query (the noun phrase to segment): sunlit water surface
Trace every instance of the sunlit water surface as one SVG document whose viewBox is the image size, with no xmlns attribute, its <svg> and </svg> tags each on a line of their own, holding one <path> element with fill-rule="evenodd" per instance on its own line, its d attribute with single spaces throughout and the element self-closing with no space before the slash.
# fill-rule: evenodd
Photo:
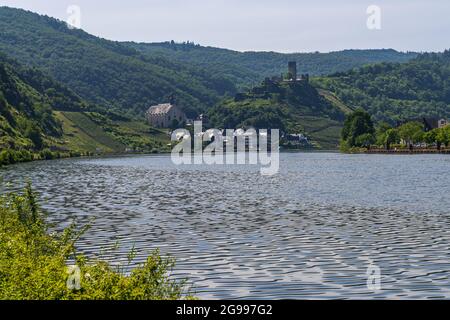
<svg viewBox="0 0 450 320">
<path fill-rule="evenodd" d="M 22 184 L 29 178 L 43 200 L 43 206 L 50 214 L 48 219 L 60 228 L 67 226 L 74 220 L 82 224 L 95 217 L 95 224 L 80 242 L 79 249 L 90 255 L 100 255 L 114 263 L 127 264 L 127 254 L 134 244 L 139 253 L 135 263 L 141 263 L 154 248 L 160 248 L 163 254 L 173 255 L 177 260 L 175 277 L 188 277 L 199 298 L 226 299 L 252 298 L 257 299 L 348 298 L 450 298 L 450 157 L 443 155 L 394 156 L 378 155 L 346 155 L 330 153 L 281 154 L 280 173 L 271 177 L 261 176 L 257 166 L 174 166 L 168 156 L 144 156 L 98 159 L 59 160 L 16 165 L 0 171 L 3 180 Z M 366 271 L 373 264 L 381 269 L 381 291 L 368 289 Z M 121 243 L 119 250 L 109 250 L 117 241 Z"/>
</svg>

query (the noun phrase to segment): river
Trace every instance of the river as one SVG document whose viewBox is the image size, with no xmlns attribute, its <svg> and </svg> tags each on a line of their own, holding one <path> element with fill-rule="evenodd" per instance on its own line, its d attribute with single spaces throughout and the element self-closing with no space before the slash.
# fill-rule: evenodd
<svg viewBox="0 0 450 320">
<path fill-rule="evenodd" d="M 159 248 L 164 255 L 172 255 L 178 260 L 173 276 L 189 279 L 197 296 L 203 299 L 267 299 L 342 298 L 346 299 L 379 298 L 450 298 L 450 155 L 349 155 L 334 153 L 281 153 L 280 174 L 273 176 L 262 176 L 257 166 L 175 166 L 167 155 L 57 160 L 14 165 L 1 170 L 2 190 L 8 189 L 6 181 L 17 187 L 30 179 L 41 197 L 43 206 L 49 213 L 48 220 L 61 229 L 74 221 L 83 224 L 95 219 L 92 227 L 81 240 L 78 249 L 92 256 L 96 255 L 115 263 L 127 264 L 127 253 L 134 245 L 138 252 L 136 263 L 142 262 L 152 249 Z M 380 272 L 380 291 L 367 285 L 367 269 L 376 266 Z M 122 244 L 118 250 L 111 250 L 117 240 Z"/>
</svg>

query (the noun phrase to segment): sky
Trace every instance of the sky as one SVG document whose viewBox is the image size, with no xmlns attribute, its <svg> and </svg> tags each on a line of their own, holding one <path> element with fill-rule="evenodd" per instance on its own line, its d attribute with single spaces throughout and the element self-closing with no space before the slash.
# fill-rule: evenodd
<svg viewBox="0 0 450 320">
<path fill-rule="evenodd" d="M 325 52 L 347 49 L 360 49 L 393 48 L 400 51 L 441 51 L 450 48 L 449 38 L 450 32 L 450 0 L 442 0 L 270 0 L 128 0 L 124 1 L 88 0 L 0 0 L 0 5 L 21 8 L 67 21 L 74 14 L 68 13 L 68 7 L 74 5 L 80 8 L 79 20 L 82 29 L 90 33 L 107 39 L 120 41 L 157 42 L 173 40 L 177 42 L 190 41 L 204 45 L 243 51 L 312 52 L 318 51 Z"/>
</svg>

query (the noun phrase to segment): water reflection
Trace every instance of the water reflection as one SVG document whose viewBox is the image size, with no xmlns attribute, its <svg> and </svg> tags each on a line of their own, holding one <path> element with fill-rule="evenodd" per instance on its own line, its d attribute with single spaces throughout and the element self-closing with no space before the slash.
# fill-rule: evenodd
<svg viewBox="0 0 450 320">
<path fill-rule="evenodd" d="M 126 253 L 134 244 L 140 253 L 136 262 L 141 262 L 152 249 L 160 247 L 163 253 L 174 255 L 178 260 L 176 276 L 186 276 L 194 282 L 200 298 L 276 298 L 363 298 L 367 297 L 450 298 L 449 216 L 450 198 L 450 157 L 436 155 L 400 156 L 313 154 L 281 154 L 281 174 L 271 177 L 261 176 L 257 166 L 173 166 L 167 156 L 51 161 L 14 166 L 0 172 L 4 180 L 23 183 L 26 178 L 30 178 L 44 200 L 44 207 L 51 213 L 48 219 L 63 228 L 75 220 L 85 223 L 95 216 L 95 225 L 82 240 L 79 249 L 91 254 L 99 253 L 99 247 L 111 247 L 118 239 L 123 244 L 120 251 L 105 253 L 107 258 L 115 262 L 126 261 Z M 366 271 L 370 264 L 379 265 L 382 273 L 382 291 L 374 292 L 368 291 Z"/>
</svg>

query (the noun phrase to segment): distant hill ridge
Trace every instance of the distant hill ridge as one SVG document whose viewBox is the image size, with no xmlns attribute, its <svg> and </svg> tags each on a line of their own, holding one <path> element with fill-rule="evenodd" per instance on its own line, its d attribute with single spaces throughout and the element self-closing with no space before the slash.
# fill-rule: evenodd
<svg viewBox="0 0 450 320">
<path fill-rule="evenodd" d="M 127 150 L 162 150 L 167 143 L 168 139 L 163 132 L 152 129 L 142 121 L 136 122 L 95 105 L 90 104 L 66 87 L 35 68 L 26 67 L 6 56 L 0 52 L 0 166 L 4 164 L 10 164 L 21 161 L 28 161 L 34 157 L 40 159 L 62 153 L 66 155 L 75 154 L 123 152 Z M 56 154 L 50 155 L 53 150 Z"/>
<path fill-rule="evenodd" d="M 318 90 L 311 85 L 308 78 L 303 78 L 298 80 L 274 79 L 267 78 L 259 85 L 246 92 L 240 93 L 233 99 L 226 99 L 209 111 L 208 116 L 214 127 L 221 128 L 233 128 L 280 129 L 283 133 L 292 134 L 305 133 L 317 148 L 336 148 L 339 141 L 339 133 L 346 113 L 351 112 L 351 108 L 342 104 L 330 93 L 324 90 Z"/>
<path fill-rule="evenodd" d="M 52 114 L 54 110 L 84 111 L 88 106 L 81 98 L 62 85 L 58 83 L 38 70 L 24 67 L 0 52 L 0 148 L 22 149 L 41 149 L 44 145 L 43 137 L 61 138 L 63 134 L 61 125 Z"/>
<path fill-rule="evenodd" d="M 375 121 L 386 121 L 392 124 L 406 119 L 422 117 L 433 117 L 450 119 L 450 50 L 442 53 L 425 53 L 410 61 L 402 64 L 390 63 L 383 63 L 367 66 L 344 72 L 337 73 L 326 77 L 315 79 L 314 84 L 318 87 L 332 92 L 345 104 L 364 108 L 372 115 Z"/>
<path fill-rule="evenodd" d="M 135 115 L 143 113 L 148 106 L 165 101 L 168 95 L 175 93 L 188 114 L 194 114 L 210 105 L 216 103 L 225 93 L 234 94 L 236 89 L 233 83 L 226 79 L 201 69 L 159 57 L 146 56 L 133 49 L 114 41 L 110 41 L 93 36 L 81 30 L 69 29 L 65 22 L 18 9 L 0 7 L 0 50 L 15 58 L 22 63 L 42 69 L 61 82 L 88 101 L 108 108 L 112 108 Z"/>
<path fill-rule="evenodd" d="M 368 64 L 383 62 L 406 62 L 416 57 L 418 53 L 410 52 L 404 53 L 389 49 L 361 50 L 348 50 L 325 53 L 291 53 L 287 54 L 274 52 L 242 52 L 198 45 L 191 42 L 181 43 L 172 42 L 158 43 L 139 43 L 127 42 L 128 46 L 151 56 L 160 56 L 190 63 L 227 76 L 235 82 L 240 87 L 256 84 L 266 77 L 279 75 L 285 71 L 286 66 L 289 61 L 297 61 L 299 70 L 303 73 L 307 73 L 313 76 L 324 75 L 341 71 L 345 71 Z"/>
<path fill-rule="evenodd" d="M 55 19 L 19 9 L 0 7 L 0 50 L 28 65 L 39 67 L 64 84 L 89 102 L 125 112 L 131 115 L 142 115 L 149 105 L 165 102 L 170 94 L 175 94 L 188 116 L 192 117 L 214 105 L 225 96 L 234 94 L 241 89 L 260 82 L 264 77 L 282 73 L 288 60 L 297 60 L 300 70 L 305 73 L 318 74 L 326 74 L 380 61 L 403 62 L 415 57 L 415 53 L 400 53 L 393 50 L 350 50 L 341 52 L 318 54 L 283 54 L 271 52 L 254 52 L 242 53 L 229 50 L 185 44 L 149 44 L 121 43 L 98 38 L 80 30 L 67 29 L 66 23 Z"/>
<path fill-rule="evenodd" d="M 32 127 L 46 138 L 65 134 L 64 128 L 73 133 L 72 145 L 88 147 L 96 132 L 102 132 L 103 145 L 113 151 L 127 146 L 148 147 L 164 144 L 162 136 L 157 145 L 150 140 L 141 141 L 137 132 L 151 132 L 141 123 L 125 130 L 135 136 L 124 138 L 123 123 L 111 121 L 110 111 L 141 119 L 150 105 L 167 102 L 169 96 L 175 94 L 178 103 L 191 119 L 202 113 L 208 113 L 216 125 L 278 125 L 289 132 L 310 134 L 322 148 L 336 146 L 344 115 L 357 107 L 361 107 L 369 111 L 376 121 L 395 122 L 402 119 L 427 116 L 450 117 L 450 70 L 449 53 L 433 54 L 402 53 L 391 49 L 369 50 L 349 50 L 326 53 L 309 53 L 243 52 L 197 45 L 193 43 L 178 44 L 174 42 L 156 43 L 117 42 L 99 38 L 80 30 L 69 29 L 65 22 L 19 9 L 0 7 L 0 50 L 19 62 L 3 57 L 2 100 L 2 131 L 9 144 L 15 140 L 25 144 Z M 239 92 L 250 92 L 261 87 L 263 79 L 285 73 L 288 61 L 297 61 L 299 73 L 310 75 L 311 82 L 304 87 L 281 84 L 279 93 L 273 92 L 264 97 L 251 95 L 240 101 L 232 99 Z M 76 134 L 82 126 L 91 133 L 82 142 Z M 23 125 L 18 126 L 7 119 L 8 114 L 18 118 Z M 113 144 L 114 138 L 120 138 L 120 145 Z M 98 111 L 100 115 L 93 115 L 84 111 Z"/>
</svg>

